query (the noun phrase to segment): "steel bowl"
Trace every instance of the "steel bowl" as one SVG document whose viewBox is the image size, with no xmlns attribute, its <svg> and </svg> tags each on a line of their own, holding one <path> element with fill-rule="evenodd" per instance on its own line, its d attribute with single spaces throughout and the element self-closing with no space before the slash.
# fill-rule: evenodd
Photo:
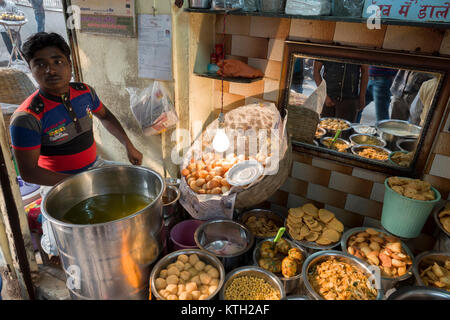
<svg viewBox="0 0 450 320">
<path fill-rule="evenodd" d="M 356 145 L 350 148 L 353 154 L 357 156 L 362 158 L 371 160 L 375 161 L 379 161 L 386 162 L 390 160 L 388 158 L 385 160 L 379 160 L 367 158 L 359 155 L 358 152 L 363 150 L 365 148 L 369 148 L 369 147 L 377 150 L 386 152 L 388 157 L 391 151 L 383 147 L 380 147 L 372 145 Z"/>
<path fill-rule="evenodd" d="M 256 277 L 264 279 L 268 283 L 275 289 L 280 292 L 280 300 L 284 300 L 286 298 L 286 294 L 282 283 L 278 277 L 274 274 L 262 268 L 255 266 L 243 266 L 235 269 L 226 275 L 225 281 L 220 291 L 220 300 L 225 300 L 225 293 L 228 287 L 234 279 L 241 277 L 248 276 Z"/>
<path fill-rule="evenodd" d="M 377 122 L 376 125 L 377 131 L 380 137 L 387 142 L 389 148 L 394 149 L 398 140 L 403 138 L 404 139 L 418 139 L 421 134 L 422 128 L 418 126 L 402 120 L 385 120 Z"/>
<path fill-rule="evenodd" d="M 338 138 L 337 141 L 339 141 L 339 142 L 347 145 L 347 147 L 344 152 L 345 152 L 352 147 L 351 146 L 350 142 L 347 141 L 341 138 Z M 328 149 L 329 149 L 324 143 L 325 140 L 331 140 L 334 138 L 332 137 L 322 137 L 320 140 L 320 144 L 324 147 Z M 336 151 L 338 150 L 331 149 L 329 150 L 333 150 Z"/>
<path fill-rule="evenodd" d="M 325 118 L 320 118 L 320 121 L 318 126 L 321 127 L 321 125 L 320 125 L 323 120 L 330 119 L 340 120 L 345 122 L 348 126 L 349 127 L 341 131 L 341 133 L 340 138 L 347 139 L 349 138 L 353 131 L 352 124 L 351 122 L 344 119 L 332 117 L 323 117 Z M 334 137 L 335 133 L 336 135 L 336 130 L 328 129 L 324 127 L 323 128 L 327 131 L 326 135 Z"/>
<path fill-rule="evenodd" d="M 255 241 L 253 234 L 243 225 L 240 223 L 230 220 L 217 219 L 208 221 L 199 226 L 195 232 L 194 237 L 196 245 L 201 249 L 208 251 L 218 257 L 224 266 L 225 270 L 228 271 L 243 265 L 247 265 L 251 260 L 251 256 Z M 227 248 L 233 248 L 233 253 L 229 253 L 222 251 Z"/>
<path fill-rule="evenodd" d="M 211 0 L 189 0 L 189 7 L 192 8 L 196 8 L 207 9 L 211 8 Z"/>
<path fill-rule="evenodd" d="M 426 285 L 423 281 L 420 275 L 421 271 L 420 270 L 424 269 L 436 262 L 440 263 L 440 265 L 445 264 L 446 260 L 450 259 L 450 252 L 425 251 L 420 254 L 414 259 L 413 267 L 413 271 L 416 281 L 417 286 L 423 286 L 427 287 L 446 292 L 445 290 Z"/>
<path fill-rule="evenodd" d="M 287 221 L 285 221 L 285 223 L 286 233 L 291 240 L 298 245 L 302 247 L 307 249 L 308 254 L 310 254 L 323 250 L 330 250 L 340 245 L 340 241 L 338 241 L 329 245 L 320 245 L 314 242 L 312 242 L 304 240 L 301 241 L 297 240 L 290 234 L 289 229 L 287 226 Z"/>
<path fill-rule="evenodd" d="M 439 218 L 439 214 L 445 207 L 446 206 L 442 206 L 437 209 L 437 210 L 435 209 L 433 214 L 434 218 L 435 221 L 440 230 L 448 237 L 450 237 L 450 233 L 446 231 L 444 227 L 442 225 Z"/>
<path fill-rule="evenodd" d="M 162 197 L 163 217 L 166 218 L 173 216 L 177 213 L 177 207 L 179 198 L 181 193 L 177 187 L 172 185 L 166 185 L 166 187 Z"/>
<path fill-rule="evenodd" d="M 319 140 L 324 136 L 327 134 L 327 130 L 324 128 L 318 126 L 316 131 L 315 138 L 315 139 L 319 139 Z M 320 133 L 318 134 L 317 135 L 317 130 Z"/>
<path fill-rule="evenodd" d="M 175 251 L 165 256 L 156 263 L 151 272 L 150 277 L 150 281 L 151 291 L 154 297 L 159 300 L 165 300 L 159 293 L 156 289 L 156 280 L 159 276 L 161 270 L 166 269 L 168 265 L 177 261 L 178 256 L 182 254 L 186 255 L 197 254 L 200 260 L 207 264 L 209 264 L 216 268 L 219 272 L 219 283 L 217 288 L 212 294 L 208 296 L 207 300 L 211 300 L 215 298 L 219 292 L 223 285 L 225 280 L 225 272 L 224 268 L 222 264 L 216 256 L 206 251 L 197 249 L 185 249 L 181 250 Z"/>
<path fill-rule="evenodd" d="M 434 289 L 429 287 L 413 286 L 409 286 L 407 287 L 403 287 L 396 291 L 391 294 L 386 300 L 450 300 L 450 293 L 446 292 L 446 291 Z"/>
<path fill-rule="evenodd" d="M 412 264 L 404 275 L 400 277 L 385 277 L 381 276 L 381 284 L 385 292 L 390 289 L 394 287 L 397 283 L 409 279 L 413 275 L 412 268 Z M 368 227 L 358 227 L 347 230 L 341 238 L 341 248 L 344 253 L 349 254 L 347 250 L 347 244 L 350 237 L 355 234 L 361 232 L 365 231 Z M 399 237 L 396 237 L 400 242 L 404 251 L 408 254 L 412 261 L 414 261 L 414 257 L 411 250 L 409 248 Z M 386 235 L 392 236 L 385 231 L 375 228 L 370 228 Z M 368 264 L 370 265 L 370 263 L 364 260 Z"/>
<path fill-rule="evenodd" d="M 308 297 L 314 300 L 325 300 L 319 293 L 315 291 L 312 285 L 309 280 L 308 276 L 310 273 L 312 268 L 319 263 L 326 261 L 333 258 L 337 259 L 338 261 L 345 262 L 359 269 L 370 279 L 374 277 L 369 265 L 363 261 L 349 254 L 334 250 L 327 250 L 325 251 L 321 251 L 309 256 L 303 265 L 302 273 L 304 276 L 304 285 L 307 292 Z M 376 300 L 381 300 L 383 296 L 383 288 L 376 288 L 377 292 Z"/>
<path fill-rule="evenodd" d="M 303 280 L 301 271 L 299 274 L 293 277 L 288 277 L 290 278 L 285 277 L 281 274 L 276 274 L 280 279 L 283 284 L 286 294 L 292 293 L 296 290 L 301 287 Z M 258 262 L 260 258 L 260 250 L 261 246 L 264 241 L 274 241 L 275 237 L 267 238 L 257 244 L 253 252 L 253 261 L 254 265 L 259 266 Z M 305 261 L 309 255 L 305 249 L 298 245 L 294 242 L 288 239 L 284 239 L 289 243 L 292 248 L 296 248 L 301 251 Z"/>
<path fill-rule="evenodd" d="M 383 140 L 372 135 L 366 134 L 354 134 L 349 137 L 349 139 L 352 145 L 370 145 L 382 147 L 385 147 L 387 143 Z"/>
<path fill-rule="evenodd" d="M 373 135 L 377 134 L 377 131 L 375 127 L 367 125 L 361 124 L 352 124 L 352 127 L 355 133 L 360 134 L 366 134 Z"/>
<path fill-rule="evenodd" d="M 284 217 L 272 211 L 264 209 L 252 209 L 252 210 L 244 212 L 238 217 L 238 222 L 242 224 L 248 228 L 251 231 L 246 222 L 251 216 L 255 216 L 255 217 L 259 218 L 263 217 L 267 219 L 273 220 L 274 222 L 277 226 L 279 228 L 284 226 Z M 254 234 L 253 234 L 257 242 L 268 237 L 270 236 L 258 236 Z M 274 235 L 275 236 L 276 235 L 276 231 Z"/>
<path fill-rule="evenodd" d="M 392 158 L 395 154 L 400 153 L 402 153 L 407 154 L 411 152 L 405 151 L 394 151 L 389 154 L 388 159 L 390 163 L 397 166 L 403 167 L 405 166 L 402 166 L 396 162 L 392 160 Z M 408 167 L 412 164 L 410 162 L 410 165 Z"/>
<path fill-rule="evenodd" d="M 396 148 L 402 151 L 413 152 L 415 151 L 417 146 L 418 140 L 414 139 L 398 139 L 396 142 Z"/>
</svg>

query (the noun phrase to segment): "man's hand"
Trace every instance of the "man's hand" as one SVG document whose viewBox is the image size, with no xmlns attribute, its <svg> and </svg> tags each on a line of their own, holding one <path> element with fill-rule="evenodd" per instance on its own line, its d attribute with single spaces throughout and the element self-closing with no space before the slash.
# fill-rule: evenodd
<svg viewBox="0 0 450 320">
<path fill-rule="evenodd" d="M 328 107 L 334 107 L 335 105 L 334 101 L 328 96 L 327 95 L 325 102 L 325 106 Z"/>
<path fill-rule="evenodd" d="M 130 143 L 128 144 L 127 145 L 127 152 L 128 158 L 131 164 L 136 165 L 140 165 L 142 164 L 143 154 L 139 151 Z"/>
</svg>

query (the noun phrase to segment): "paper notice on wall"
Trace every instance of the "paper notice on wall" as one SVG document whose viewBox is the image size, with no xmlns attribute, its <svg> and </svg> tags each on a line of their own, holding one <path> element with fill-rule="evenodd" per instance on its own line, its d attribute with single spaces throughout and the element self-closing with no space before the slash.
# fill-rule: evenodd
<svg viewBox="0 0 450 320">
<path fill-rule="evenodd" d="M 172 78 L 172 30 L 171 15 L 138 15 L 138 78 L 145 78 L 170 81 Z"/>
</svg>

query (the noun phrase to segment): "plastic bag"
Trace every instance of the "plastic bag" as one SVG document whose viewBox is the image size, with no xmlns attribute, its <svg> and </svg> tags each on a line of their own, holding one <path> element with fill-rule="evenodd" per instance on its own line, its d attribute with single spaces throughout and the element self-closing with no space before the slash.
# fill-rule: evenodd
<svg viewBox="0 0 450 320">
<path fill-rule="evenodd" d="M 299 15 L 330 15 L 331 13 L 331 0 L 287 0 L 285 11 L 286 14 Z"/>
<path fill-rule="evenodd" d="M 342 16 L 361 17 L 363 8 L 364 6 L 364 0 L 334 0 L 333 5 L 333 15 L 336 16 Z"/>
<path fill-rule="evenodd" d="M 130 106 L 133 114 L 140 124 L 143 131 L 144 135 L 149 136 L 159 134 L 176 125 L 178 121 L 178 117 L 175 110 L 174 105 L 168 91 L 162 83 L 158 81 L 154 81 L 153 86 L 150 86 L 144 89 L 132 88 L 126 88 L 130 96 Z"/>
</svg>

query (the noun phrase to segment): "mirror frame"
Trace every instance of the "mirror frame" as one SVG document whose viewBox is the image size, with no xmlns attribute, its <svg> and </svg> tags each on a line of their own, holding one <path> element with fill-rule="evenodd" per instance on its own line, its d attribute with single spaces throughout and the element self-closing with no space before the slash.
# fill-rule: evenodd
<svg viewBox="0 0 450 320">
<path fill-rule="evenodd" d="M 357 158 L 353 155 L 339 155 L 334 152 L 317 146 L 299 142 L 291 141 L 293 151 L 310 154 L 316 157 L 337 161 L 346 165 L 363 168 L 388 174 L 415 177 L 420 177 L 424 170 L 431 152 L 433 144 L 441 124 L 445 121 L 444 117 L 449 100 L 450 86 L 450 58 L 446 57 L 421 55 L 407 52 L 390 51 L 378 49 L 370 49 L 350 47 L 327 44 L 319 44 L 286 40 L 284 45 L 283 64 L 279 91 L 278 108 L 283 117 L 285 117 L 290 93 L 290 83 L 295 55 L 302 55 L 317 58 L 331 59 L 345 61 L 352 63 L 384 66 L 395 68 L 407 68 L 420 71 L 437 73 L 441 74 L 441 80 L 437 89 L 435 98 L 431 107 L 421 134 L 416 153 L 411 166 L 407 168 L 403 168 L 385 164 L 378 164 L 376 161 L 362 158 Z"/>
</svg>

